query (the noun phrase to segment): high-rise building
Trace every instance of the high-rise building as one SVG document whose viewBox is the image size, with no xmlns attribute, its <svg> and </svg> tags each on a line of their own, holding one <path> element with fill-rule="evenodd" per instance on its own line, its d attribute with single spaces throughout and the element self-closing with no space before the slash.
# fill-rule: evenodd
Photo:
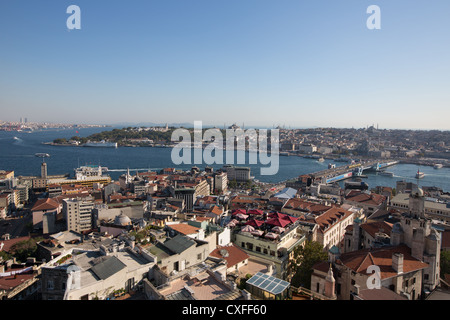
<svg viewBox="0 0 450 320">
<path fill-rule="evenodd" d="M 47 179 L 47 164 L 44 162 L 42 162 L 41 167 L 41 178 L 43 179 Z"/>
<path fill-rule="evenodd" d="M 82 232 L 92 229 L 93 224 L 92 221 L 92 211 L 94 207 L 94 203 L 85 199 L 79 199 L 74 198 L 70 199 L 63 199 L 63 213 L 66 220 L 67 226 L 68 231 Z"/>
</svg>

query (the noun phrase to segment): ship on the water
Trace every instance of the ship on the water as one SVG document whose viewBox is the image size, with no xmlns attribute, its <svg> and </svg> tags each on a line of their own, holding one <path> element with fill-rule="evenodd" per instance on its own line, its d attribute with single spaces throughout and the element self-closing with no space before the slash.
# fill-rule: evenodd
<svg viewBox="0 0 450 320">
<path fill-rule="evenodd" d="M 422 172 L 421 172 L 418 170 L 415 176 L 417 179 L 420 179 L 424 177 L 426 175 Z"/>
<path fill-rule="evenodd" d="M 82 146 L 87 147 L 92 147 L 109 148 L 117 148 L 118 146 L 117 142 L 110 142 L 103 140 L 98 142 L 96 141 L 89 141 Z"/>
<path fill-rule="evenodd" d="M 37 157 L 46 158 L 51 156 L 47 153 L 36 153 L 35 156 Z"/>
</svg>

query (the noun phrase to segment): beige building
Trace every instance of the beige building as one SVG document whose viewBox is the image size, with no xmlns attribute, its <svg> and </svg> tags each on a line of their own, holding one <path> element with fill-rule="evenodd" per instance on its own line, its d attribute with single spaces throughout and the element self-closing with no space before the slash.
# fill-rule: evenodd
<svg viewBox="0 0 450 320">
<path fill-rule="evenodd" d="M 436 201 L 432 201 L 429 199 L 424 199 L 424 206 L 425 214 L 427 214 L 429 218 L 440 221 L 445 223 L 450 224 L 450 208 L 444 203 Z M 390 207 L 404 211 L 408 211 L 411 209 L 410 204 L 410 200 L 409 193 L 400 193 L 391 199 L 390 203 Z"/>
<path fill-rule="evenodd" d="M 298 222 L 291 225 L 284 231 L 280 234 L 275 239 L 257 235 L 247 232 L 241 231 L 234 235 L 234 239 L 233 243 L 243 249 L 253 260 L 263 262 L 261 263 L 272 265 L 275 275 L 284 280 L 288 275 L 287 270 L 289 259 L 292 258 L 293 251 L 297 246 L 302 245 L 306 239 Z"/>
<path fill-rule="evenodd" d="M 393 225 L 388 236 L 390 225 L 385 223 L 369 223 L 361 225 L 357 220 L 343 247 L 348 251 L 340 255 L 340 250 L 334 246 L 329 251 L 329 261 L 320 263 L 313 267 L 314 271 L 311 280 L 311 290 L 323 294 L 325 285 L 329 285 L 324 277 L 331 267 L 335 276 L 336 294 L 339 299 L 352 299 L 360 296 L 362 289 L 365 296 L 374 296 L 365 291 L 373 286 L 373 271 L 369 269 L 375 266 L 379 268 L 378 280 L 380 285 L 405 298 L 412 300 L 418 299 L 428 295 L 439 286 L 441 238 L 441 232 L 432 226 L 432 221 L 425 212 L 425 198 L 422 189 L 415 189 L 408 196 L 408 211 L 401 216 L 400 221 Z M 371 243 L 365 242 L 361 235 L 370 235 L 370 239 L 375 241 Z"/>
<path fill-rule="evenodd" d="M 325 249 L 329 249 L 333 246 L 338 246 L 340 242 L 344 239 L 345 231 L 346 228 L 353 223 L 354 217 L 354 212 L 352 211 L 337 207 L 333 207 L 328 210 L 314 219 L 315 223 L 318 225 L 317 240 Z"/>
<path fill-rule="evenodd" d="M 80 232 L 86 231 L 92 229 L 93 225 L 93 218 L 92 211 L 94 207 L 94 202 L 86 199 L 81 199 L 74 198 L 70 199 L 64 199 L 62 211 L 67 224 L 67 230 L 71 231 Z"/>
<path fill-rule="evenodd" d="M 363 290 L 369 289 L 376 290 L 375 286 L 387 288 L 396 294 L 407 298 L 413 300 L 419 299 L 421 294 L 423 273 L 428 265 L 411 256 L 411 249 L 404 245 L 400 245 L 374 249 L 364 249 L 348 253 L 340 254 L 336 247 L 332 248 L 329 261 L 316 264 L 313 268 L 313 273 L 311 279 L 311 291 L 325 296 L 329 298 L 335 297 L 341 300 L 353 300 Z M 376 266 L 380 268 L 379 278 L 379 282 L 374 281 L 374 271 L 371 270 L 370 266 Z"/>
<path fill-rule="evenodd" d="M 240 182 L 246 182 L 251 179 L 250 173 L 251 171 L 252 170 L 248 167 L 237 167 L 229 165 L 223 166 L 226 171 L 226 173 L 228 181 L 234 181 L 234 180 L 239 183 Z"/>
<path fill-rule="evenodd" d="M 221 173 L 217 174 L 214 175 L 214 189 L 218 191 L 219 193 L 223 193 L 227 191 L 228 185 L 228 179 L 226 171 Z"/>
</svg>

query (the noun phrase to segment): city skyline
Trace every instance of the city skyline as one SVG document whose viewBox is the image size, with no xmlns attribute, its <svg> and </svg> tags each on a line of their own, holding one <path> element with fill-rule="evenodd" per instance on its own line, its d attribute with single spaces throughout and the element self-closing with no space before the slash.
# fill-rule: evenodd
<svg viewBox="0 0 450 320">
<path fill-rule="evenodd" d="M 41 2 L 19 1 L 2 3 L 0 13 L 0 39 L 4 45 L 0 58 L 0 68 L 5 76 L 0 78 L 0 104 L 5 114 L 1 120 L 18 121 L 22 117 L 35 122 L 106 124 L 151 122 L 156 123 L 192 123 L 196 120 L 221 127 L 232 123 L 270 127 L 277 125 L 294 128 L 321 127 L 359 128 L 379 124 L 381 128 L 449 130 L 447 106 L 450 63 L 445 23 L 450 4 L 442 0 L 431 6 L 424 2 L 411 4 L 405 1 L 393 3 L 381 0 L 373 2 L 348 1 L 344 3 L 287 1 L 281 4 L 268 1 L 220 2 L 197 1 L 164 3 L 137 1 L 131 5 L 101 2 L 92 3 L 82 1 Z M 67 7 L 73 3 L 81 7 L 81 30 L 67 30 Z M 366 8 L 373 3 L 381 7 L 381 30 L 368 30 Z"/>
</svg>

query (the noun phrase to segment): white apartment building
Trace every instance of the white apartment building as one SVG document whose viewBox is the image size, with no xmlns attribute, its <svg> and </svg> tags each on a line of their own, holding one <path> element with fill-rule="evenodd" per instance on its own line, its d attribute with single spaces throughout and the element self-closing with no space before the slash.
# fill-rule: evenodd
<svg viewBox="0 0 450 320">
<path fill-rule="evenodd" d="M 227 173 L 223 172 L 219 174 L 216 174 L 214 177 L 214 189 L 215 189 L 221 192 L 225 192 L 227 190 L 228 180 Z"/>
<path fill-rule="evenodd" d="M 92 229 L 92 211 L 94 207 L 94 202 L 90 201 L 73 198 L 71 199 L 63 199 L 63 214 L 66 220 L 67 226 L 67 230 L 77 232 L 81 232 Z"/>
</svg>

